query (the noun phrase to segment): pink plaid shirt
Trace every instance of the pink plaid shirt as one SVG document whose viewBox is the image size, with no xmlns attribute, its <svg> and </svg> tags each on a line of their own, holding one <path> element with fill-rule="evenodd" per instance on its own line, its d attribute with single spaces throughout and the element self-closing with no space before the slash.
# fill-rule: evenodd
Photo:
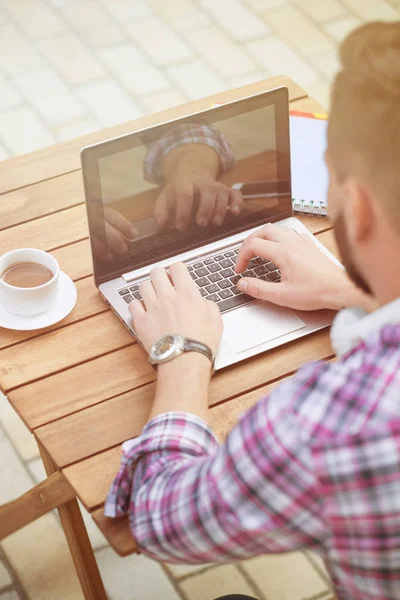
<svg viewBox="0 0 400 600">
<path fill-rule="evenodd" d="M 309 548 L 320 554 L 327 562 L 338 597 L 343 600 L 400 599 L 400 298 L 370 315 L 355 320 L 355 311 L 346 310 L 339 314 L 332 329 L 333 341 L 347 351 L 335 363 L 310 363 L 262 399 L 241 419 L 222 445 L 218 444 L 210 426 L 191 414 L 171 412 L 158 416 L 147 424 L 139 437 L 124 443 L 121 469 L 112 486 L 107 500 L 105 514 L 111 517 L 129 513 L 132 533 L 143 552 L 159 560 L 191 563 L 230 562 L 268 553 L 276 553 Z"/>
</svg>

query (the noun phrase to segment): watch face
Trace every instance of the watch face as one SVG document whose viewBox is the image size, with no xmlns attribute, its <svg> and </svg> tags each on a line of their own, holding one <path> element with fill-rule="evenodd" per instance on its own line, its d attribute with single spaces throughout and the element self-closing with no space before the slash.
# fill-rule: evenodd
<svg viewBox="0 0 400 600">
<path fill-rule="evenodd" d="M 171 335 L 166 335 L 157 341 L 154 348 L 154 352 L 157 356 L 161 356 L 167 353 L 171 349 L 174 344 L 175 341 L 173 336 Z"/>
</svg>

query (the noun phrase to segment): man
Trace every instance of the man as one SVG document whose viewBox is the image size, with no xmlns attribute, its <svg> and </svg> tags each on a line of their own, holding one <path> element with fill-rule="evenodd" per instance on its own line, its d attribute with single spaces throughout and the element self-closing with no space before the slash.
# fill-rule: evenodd
<svg viewBox="0 0 400 600">
<path fill-rule="evenodd" d="M 281 268 L 282 284 L 272 284 L 243 279 L 241 283 L 246 292 L 284 305 L 308 309 L 362 305 L 375 311 L 347 310 L 340 312 L 331 331 L 339 356 L 336 362 L 308 364 L 264 398 L 240 420 L 223 445 L 218 445 L 207 422 L 210 364 L 207 357 L 197 352 L 185 353 L 158 367 L 157 389 L 149 421 L 139 438 L 124 443 L 123 464 L 109 495 L 106 513 L 113 516 L 129 512 L 132 531 L 142 551 L 155 558 L 180 562 L 230 562 L 252 556 L 309 548 L 319 553 L 327 562 L 338 599 L 400 599 L 400 262 L 400 112 L 400 23 L 373 23 L 352 32 L 341 48 L 342 69 L 334 83 L 328 135 L 327 161 L 330 173 L 329 209 L 342 259 L 353 284 L 306 239 L 270 225 L 245 241 L 238 257 L 237 270 L 242 272 L 252 256 L 268 257 Z M 221 320 L 216 306 L 201 299 L 183 264 L 172 265 L 169 277 L 159 268 L 142 287 L 143 305 L 135 300 L 130 306 L 136 329 L 147 351 L 164 334 L 177 333 L 196 339 L 216 351 L 221 335 Z M 299 278 L 299 265 L 312 264 Z"/>
</svg>

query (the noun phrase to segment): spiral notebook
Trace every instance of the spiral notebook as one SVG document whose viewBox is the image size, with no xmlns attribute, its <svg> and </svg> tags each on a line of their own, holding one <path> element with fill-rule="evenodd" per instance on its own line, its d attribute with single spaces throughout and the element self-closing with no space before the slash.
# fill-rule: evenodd
<svg viewBox="0 0 400 600">
<path fill-rule="evenodd" d="M 327 121 L 327 116 L 322 114 L 314 114 L 295 111 L 290 111 L 290 136 L 291 158 L 292 194 L 293 208 L 295 212 L 306 215 L 327 216 L 328 171 L 324 159 L 324 155 L 326 147 Z"/>
</svg>

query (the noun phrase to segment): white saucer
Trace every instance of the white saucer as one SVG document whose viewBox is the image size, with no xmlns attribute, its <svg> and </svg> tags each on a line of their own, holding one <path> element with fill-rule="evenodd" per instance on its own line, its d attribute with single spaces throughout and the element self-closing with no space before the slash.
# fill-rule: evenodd
<svg viewBox="0 0 400 600">
<path fill-rule="evenodd" d="M 57 298 L 53 306 L 43 313 L 35 316 L 21 316 L 10 313 L 3 308 L 0 303 L 0 327 L 15 330 L 34 330 L 44 328 L 54 324 L 62 320 L 71 312 L 75 305 L 77 297 L 77 291 L 74 282 L 64 272 L 59 271 L 59 281 Z"/>
</svg>

